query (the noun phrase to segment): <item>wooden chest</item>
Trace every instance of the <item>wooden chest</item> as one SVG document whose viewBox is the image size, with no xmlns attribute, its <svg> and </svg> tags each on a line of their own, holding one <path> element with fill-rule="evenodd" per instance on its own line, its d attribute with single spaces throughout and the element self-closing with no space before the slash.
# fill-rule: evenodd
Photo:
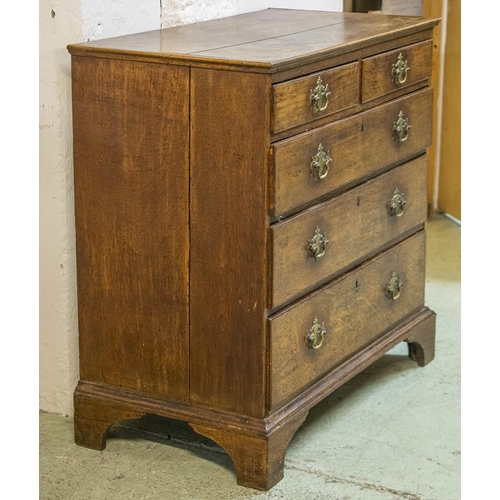
<svg viewBox="0 0 500 500">
<path fill-rule="evenodd" d="M 311 407 L 401 341 L 408 341 L 410 357 L 423 366 L 434 357 L 435 315 L 424 304 L 426 193 L 426 150 L 431 141 L 433 91 L 430 87 L 433 29 L 438 20 L 408 17 L 271 9 L 207 22 L 68 46 L 72 57 L 74 152 L 80 352 L 80 381 L 75 392 L 75 440 L 80 445 L 103 450 L 107 431 L 114 422 L 151 413 L 184 420 L 200 433 L 219 443 L 233 459 L 239 484 L 267 490 L 282 478 L 286 447 Z"/>
</svg>

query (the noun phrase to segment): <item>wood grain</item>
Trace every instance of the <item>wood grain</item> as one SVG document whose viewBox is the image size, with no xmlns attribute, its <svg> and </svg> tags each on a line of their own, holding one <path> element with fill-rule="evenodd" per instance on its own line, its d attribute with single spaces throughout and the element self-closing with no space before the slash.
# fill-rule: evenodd
<svg viewBox="0 0 500 500">
<path fill-rule="evenodd" d="M 270 97 L 270 76 L 192 68 L 191 78 L 191 311 L 190 346 L 191 402 L 254 416 L 263 416 L 265 412 L 265 388 L 266 346 L 265 311 L 267 296 L 267 229 Z"/>
<path fill-rule="evenodd" d="M 233 60 L 237 58 L 249 62 L 253 61 L 262 63 L 267 62 L 271 65 L 270 72 L 282 71 L 298 65 L 308 64 L 349 51 L 353 51 L 371 45 L 375 42 L 382 42 L 427 29 L 435 25 L 435 20 L 406 16 L 387 16 L 383 15 L 373 16 L 346 13 L 328 13 L 324 12 L 325 20 L 331 18 L 333 24 L 311 29 L 302 29 L 301 31 L 273 38 L 267 38 L 254 42 L 228 46 L 198 53 L 199 56 L 206 56 L 213 57 L 219 60 Z"/>
<path fill-rule="evenodd" d="M 188 281 L 189 232 L 188 227 L 188 142 L 189 69 L 155 64 L 74 57 L 72 67 L 73 87 L 74 155 L 80 356 L 80 376 L 82 380 L 98 382 L 186 401 L 189 392 Z"/>
<path fill-rule="evenodd" d="M 271 410 L 302 388 L 339 364 L 378 337 L 391 326 L 395 324 L 423 305 L 425 278 L 425 235 L 421 232 L 359 267 L 289 308 L 270 318 L 271 352 Z M 323 344 L 316 350 L 307 347 L 305 338 L 316 316 L 326 330 Z M 391 300 L 386 295 L 386 285 L 390 280 L 392 272 L 397 272 L 403 283 L 401 294 L 397 300 Z"/>
<path fill-rule="evenodd" d="M 432 69 L 432 41 L 430 40 L 421 43 L 399 48 L 393 51 L 367 58 L 362 61 L 362 102 L 366 102 L 381 96 L 421 81 L 429 81 Z M 397 62 L 399 53 L 403 56 L 403 61 L 406 61 L 410 69 L 405 82 L 398 86 L 392 81 L 392 66 Z"/>
<path fill-rule="evenodd" d="M 273 215 L 281 214 L 318 197 L 354 182 L 360 182 L 367 176 L 424 150 L 430 145 L 432 129 L 432 90 L 424 90 L 346 119 L 338 121 L 298 136 L 273 144 L 273 156 L 275 172 Z M 312 175 L 310 167 L 312 158 L 317 152 L 320 143 L 331 158 L 328 175 L 320 180 Z M 410 137 L 403 143 L 397 143 L 392 135 L 393 123 L 402 109 L 411 124 Z"/>
<path fill-rule="evenodd" d="M 427 162 L 424 156 L 394 169 L 343 194 L 313 208 L 272 226 L 273 261 L 272 280 L 272 307 L 277 307 L 297 294 L 380 247 L 386 242 L 421 224 L 426 220 L 427 208 L 425 195 Z M 308 255 L 308 242 L 314 235 L 317 226 L 328 239 L 325 255 L 317 261 Z M 403 215 L 398 218 L 391 217 L 388 212 L 387 205 L 397 187 L 403 193 L 407 201 Z"/>
<path fill-rule="evenodd" d="M 273 85 L 273 124 L 272 133 L 277 133 L 301 124 L 310 122 L 314 120 L 357 105 L 359 96 L 359 63 L 352 63 L 313 74 L 284 83 Z M 324 86 L 329 85 L 330 95 L 327 108 L 322 113 L 311 108 L 311 91 L 317 87 L 318 77 Z"/>
</svg>

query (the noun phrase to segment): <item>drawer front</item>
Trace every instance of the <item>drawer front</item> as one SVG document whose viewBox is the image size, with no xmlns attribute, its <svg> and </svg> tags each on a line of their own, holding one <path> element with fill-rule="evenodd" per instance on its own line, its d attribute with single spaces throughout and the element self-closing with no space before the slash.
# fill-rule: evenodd
<svg viewBox="0 0 500 500">
<path fill-rule="evenodd" d="M 275 173 L 274 198 L 274 214 L 280 214 L 389 165 L 395 163 L 426 149 L 432 142 L 432 116 L 433 94 L 432 89 L 426 89 L 375 108 L 369 111 L 335 122 L 299 136 L 276 143 L 273 151 Z M 400 110 L 410 126 L 406 141 L 399 142 L 394 131 L 394 124 L 399 118 Z"/>
<path fill-rule="evenodd" d="M 276 225 L 271 226 L 273 251 L 272 272 L 272 307 L 276 307 L 371 253 L 398 236 L 425 221 L 427 213 L 427 160 L 424 156 L 396 168 L 343 194 Z M 392 202 L 394 206 L 390 211 L 398 210 L 398 216 L 390 213 L 389 206 Z M 402 214 L 399 209 L 402 202 L 400 195 L 405 199 Z M 326 244 L 320 240 L 323 235 L 328 240 Z"/>
<path fill-rule="evenodd" d="M 276 133 L 294 127 L 357 105 L 359 98 L 359 64 L 357 62 L 337 67 L 273 86 L 273 95 L 274 103 L 272 132 Z"/>
<path fill-rule="evenodd" d="M 424 304 L 425 237 L 423 230 L 403 242 L 343 276 L 289 308 L 269 319 L 271 345 L 271 409 L 275 409 L 298 391 L 348 358 L 419 307 Z"/>
<path fill-rule="evenodd" d="M 430 79 L 432 67 L 432 40 L 427 41 L 403 47 L 393 51 L 367 58 L 362 61 L 362 102 L 364 103 L 398 90 L 403 89 L 419 82 L 425 82 Z"/>
</svg>

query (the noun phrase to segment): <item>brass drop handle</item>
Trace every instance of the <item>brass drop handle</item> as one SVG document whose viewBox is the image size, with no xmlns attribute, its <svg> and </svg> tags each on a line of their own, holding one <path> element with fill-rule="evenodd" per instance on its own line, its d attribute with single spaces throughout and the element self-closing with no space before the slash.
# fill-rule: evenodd
<svg viewBox="0 0 500 500">
<path fill-rule="evenodd" d="M 310 91 L 310 100 L 312 109 L 318 112 L 322 112 L 327 109 L 328 103 L 328 99 L 331 94 L 328 88 L 328 84 L 323 85 L 321 77 L 318 77 L 317 82 L 317 86 Z"/>
<path fill-rule="evenodd" d="M 326 249 L 326 244 L 329 242 L 325 235 L 322 235 L 319 227 L 316 227 L 315 232 L 313 238 L 310 239 L 308 243 L 308 252 L 309 256 L 314 258 L 317 261 L 324 256 Z"/>
<path fill-rule="evenodd" d="M 408 65 L 406 59 L 404 62 L 402 53 L 399 53 L 397 60 L 397 62 L 392 65 L 391 77 L 394 84 L 398 87 L 405 83 L 407 79 L 408 73 L 410 69 Z"/>
<path fill-rule="evenodd" d="M 393 137 L 400 143 L 404 142 L 407 140 L 409 132 L 411 126 L 408 122 L 408 118 L 404 118 L 403 111 L 399 111 L 398 119 L 394 122 L 393 127 Z"/>
<path fill-rule="evenodd" d="M 397 300 L 400 296 L 401 292 L 401 288 L 403 284 L 399 276 L 396 272 L 392 272 L 390 281 L 387 283 L 386 290 L 386 295 L 389 299 L 393 300 Z"/>
<path fill-rule="evenodd" d="M 326 332 L 326 330 L 323 323 L 320 325 L 317 317 L 314 317 L 313 323 L 306 336 L 306 344 L 308 348 L 314 349 L 318 349 L 322 346 Z"/>
<path fill-rule="evenodd" d="M 391 199 L 389 200 L 388 205 L 388 209 L 389 215 L 395 218 L 401 217 L 404 212 L 404 207 L 407 202 L 405 198 L 404 199 L 404 194 L 399 192 L 398 188 L 396 188 Z"/>
<path fill-rule="evenodd" d="M 317 152 L 312 158 L 310 166 L 311 174 L 320 180 L 324 179 L 328 175 L 329 167 L 329 163 L 331 162 L 331 158 L 328 150 L 325 154 L 322 144 L 320 143 L 318 147 Z"/>
</svg>

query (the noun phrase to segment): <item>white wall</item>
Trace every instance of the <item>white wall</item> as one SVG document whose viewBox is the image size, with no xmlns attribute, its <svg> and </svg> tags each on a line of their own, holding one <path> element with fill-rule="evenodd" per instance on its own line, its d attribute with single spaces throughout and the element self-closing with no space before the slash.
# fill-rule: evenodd
<svg viewBox="0 0 500 500">
<path fill-rule="evenodd" d="M 234 4 L 235 0 L 161 0 L 162 8 L 161 13 L 162 27 L 170 27 L 202 21 L 227 17 L 235 13 Z"/>
<path fill-rule="evenodd" d="M 343 9 L 343 0 L 310 0 L 306 1 L 302 0 L 234 0 L 235 8 L 235 13 L 240 13 L 270 8 L 281 8 L 305 10 L 313 10 L 334 11 L 341 12 Z"/>
<path fill-rule="evenodd" d="M 163 0 L 161 12 L 162 14 L 162 27 L 170 27 L 190 23 L 230 16 L 230 15 L 271 8 L 281 8 L 311 10 L 343 11 L 343 0 L 311 0 L 307 1 L 301 0 Z"/>
<path fill-rule="evenodd" d="M 39 320 L 39 347 L 40 351 L 39 370 L 40 405 L 42 409 L 65 414 L 72 414 L 72 393 L 77 380 L 78 368 L 74 226 L 71 131 L 70 62 L 65 46 L 69 43 L 82 39 L 80 0 L 40 0 L 40 46 L 39 63 L 40 73 L 39 118 L 40 122 L 39 143 L 39 225 L 40 229 L 39 300 L 40 315 Z"/>
<path fill-rule="evenodd" d="M 158 0 L 81 0 L 83 41 L 107 38 L 125 34 L 134 33 L 160 28 L 160 7 L 162 2 Z"/>
<path fill-rule="evenodd" d="M 40 244 L 39 284 L 40 288 L 39 349 L 39 389 L 40 409 L 68 415 L 73 413 L 73 392 L 78 380 L 78 344 L 73 179 L 72 150 L 70 56 L 66 48 L 68 44 L 154 29 L 229 16 L 233 14 L 273 7 L 342 11 L 342 0 L 213 0 L 105 0 L 40 0 L 40 98 L 39 202 Z"/>
</svg>

